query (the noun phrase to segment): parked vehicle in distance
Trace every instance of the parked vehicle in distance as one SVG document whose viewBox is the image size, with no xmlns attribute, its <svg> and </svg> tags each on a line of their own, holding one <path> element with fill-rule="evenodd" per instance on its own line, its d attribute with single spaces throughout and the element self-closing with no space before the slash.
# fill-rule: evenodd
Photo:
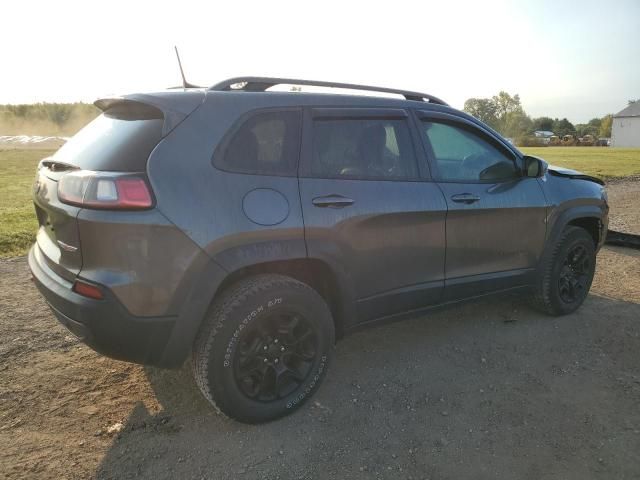
<svg viewBox="0 0 640 480">
<path fill-rule="evenodd" d="M 294 411 L 317 390 L 331 362 L 335 339 L 360 326 L 424 312 L 432 307 L 505 291 L 523 291 L 544 313 L 561 315 L 573 312 L 584 302 L 593 278 L 597 251 L 604 242 L 608 220 L 607 198 L 602 181 L 573 171 L 552 167 L 539 158 L 526 156 L 485 124 L 428 94 L 347 84 L 253 77 L 227 80 L 207 89 L 193 88 L 97 100 L 102 114 L 38 167 L 33 196 L 40 227 L 28 260 L 35 282 L 61 323 L 95 350 L 113 358 L 162 367 L 179 367 L 190 355 L 196 382 L 207 400 L 227 415 L 243 422 L 264 422 Z M 404 98 L 268 91 L 279 84 L 374 90 Z"/>
<path fill-rule="evenodd" d="M 596 140 L 593 135 L 588 134 L 581 137 L 578 140 L 578 145 L 583 146 L 593 146 L 596 144 Z"/>
</svg>

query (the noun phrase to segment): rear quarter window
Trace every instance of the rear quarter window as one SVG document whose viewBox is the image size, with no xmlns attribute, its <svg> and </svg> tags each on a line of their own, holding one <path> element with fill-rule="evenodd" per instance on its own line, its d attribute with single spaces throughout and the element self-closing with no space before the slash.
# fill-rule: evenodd
<svg viewBox="0 0 640 480">
<path fill-rule="evenodd" d="M 149 155 L 162 138 L 163 117 L 161 112 L 153 108 L 142 105 L 136 106 L 118 106 L 110 108 L 82 129 L 57 151 L 53 158 L 57 161 L 71 164 L 85 170 L 102 171 L 129 171 L 144 172 Z"/>
<path fill-rule="evenodd" d="M 241 123 L 240 127 L 232 130 L 229 137 L 225 139 L 214 155 L 213 164 L 221 170 L 238 173 L 287 176 L 296 176 L 300 145 L 301 111 L 297 110 L 287 110 L 285 111 L 271 111 L 255 113 Z"/>
</svg>

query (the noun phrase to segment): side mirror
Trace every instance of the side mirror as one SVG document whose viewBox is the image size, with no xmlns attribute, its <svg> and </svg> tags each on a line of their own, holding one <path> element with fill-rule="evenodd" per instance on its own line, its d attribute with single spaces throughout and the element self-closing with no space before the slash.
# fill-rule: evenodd
<svg viewBox="0 0 640 480">
<path fill-rule="evenodd" d="M 529 156 L 527 155 L 523 157 L 524 163 L 524 173 L 526 177 L 530 177 L 535 178 L 542 177 L 547 171 L 548 165 L 545 161 L 540 158 L 533 156 Z"/>
</svg>

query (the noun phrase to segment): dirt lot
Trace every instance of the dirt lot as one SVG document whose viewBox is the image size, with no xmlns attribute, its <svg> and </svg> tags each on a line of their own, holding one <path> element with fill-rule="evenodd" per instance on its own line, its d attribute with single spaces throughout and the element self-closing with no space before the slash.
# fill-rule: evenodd
<svg viewBox="0 0 640 480">
<path fill-rule="evenodd" d="M 609 200 L 612 210 L 609 227 L 614 230 L 636 234 L 640 235 L 640 177 L 635 177 L 632 179 L 612 179 L 607 182 L 607 187 Z"/>
<path fill-rule="evenodd" d="M 25 258 L 0 261 L 0 478 L 176 478 L 183 479 L 288 478 L 541 479 L 627 479 L 640 477 L 640 252 L 606 247 L 599 255 L 596 279 L 589 299 L 577 313 L 563 318 L 548 318 L 530 310 L 517 298 L 479 302 L 350 335 L 338 344 L 335 364 L 318 394 L 293 416 L 263 426 L 246 426 L 215 415 L 200 397 L 186 367 L 177 371 L 160 371 L 101 358 L 79 343 L 58 325 L 30 282 Z M 640 234 L 639 181 L 612 183 L 610 196 L 616 227 Z"/>
</svg>

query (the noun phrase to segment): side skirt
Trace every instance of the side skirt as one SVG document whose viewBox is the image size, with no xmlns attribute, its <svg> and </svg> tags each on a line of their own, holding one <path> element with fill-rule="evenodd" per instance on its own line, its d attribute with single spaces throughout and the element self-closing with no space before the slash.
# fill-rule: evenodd
<svg viewBox="0 0 640 480">
<path fill-rule="evenodd" d="M 520 285 L 477 295 L 461 299 L 447 301 L 440 303 L 417 309 L 400 312 L 395 314 L 378 317 L 352 326 L 345 330 L 345 335 L 368 328 L 381 325 L 418 317 L 424 314 L 445 309 L 450 306 L 462 304 L 471 303 L 479 299 L 486 297 L 497 297 L 506 296 L 510 294 L 521 294 L 532 288 L 531 285 Z"/>
</svg>

